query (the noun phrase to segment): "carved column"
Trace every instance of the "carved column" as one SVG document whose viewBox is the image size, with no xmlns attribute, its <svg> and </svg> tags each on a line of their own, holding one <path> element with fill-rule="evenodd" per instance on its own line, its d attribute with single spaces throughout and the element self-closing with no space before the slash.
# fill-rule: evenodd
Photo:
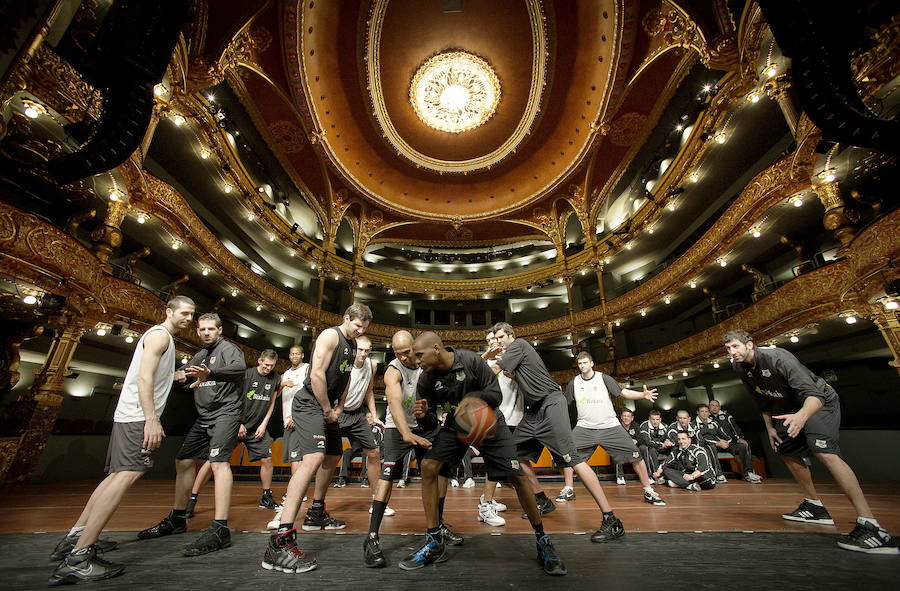
<svg viewBox="0 0 900 591">
<path fill-rule="evenodd" d="M 114 250 L 121 245 L 122 241 L 121 225 L 128 208 L 127 204 L 121 200 L 108 202 L 108 209 L 102 226 L 92 232 L 91 237 L 93 244 L 93 249 L 99 259 L 105 264 Z"/>
<path fill-rule="evenodd" d="M 794 104 L 790 95 L 791 82 L 790 77 L 786 74 L 782 74 L 764 83 L 763 89 L 767 96 L 778 103 L 780 107 L 791 132 L 792 136 L 796 137 L 797 126 L 799 121 L 800 114 Z"/>
<path fill-rule="evenodd" d="M 574 348 L 577 343 L 577 333 L 574 322 L 574 308 L 572 300 L 572 278 L 566 278 L 565 282 L 567 297 L 567 308 L 570 330 L 570 340 Z"/>
<path fill-rule="evenodd" d="M 845 251 L 856 234 L 857 229 L 856 224 L 859 220 L 859 213 L 846 206 L 841 197 L 838 182 L 832 181 L 816 186 L 815 191 L 826 210 L 823 219 L 824 226 L 833 232 L 842 245 L 839 255 Z"/>
<path fill-rule="evenodd" d="M 0 460 L 0 481 L 8 483 L 24 481 L 31 475 L 52 432 L 63 398 L 63 386 L 73 354 L 87 326 L 83 318 L 69 317 L 65 324 L 59 327 L 44 364 L 37 374 L 30 390 L 8 405 L 1 422 L 3 436 L 13 438 L 18 437 L 18 442 L 3 448 Z"/>
<path fill-rule="evenodd" d="M 888 363 L 900 373 L 900 313 L 896 310 L 880 310 L 875 312 L 870 316 L 878 327 L 888 346 L 895 359 Z"/>
</svg>

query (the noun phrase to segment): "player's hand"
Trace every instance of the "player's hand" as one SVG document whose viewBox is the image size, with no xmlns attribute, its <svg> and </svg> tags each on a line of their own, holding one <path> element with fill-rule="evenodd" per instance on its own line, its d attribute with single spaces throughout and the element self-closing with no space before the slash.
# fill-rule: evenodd
<svg viewBox="0 0 900 591">
<path fill-rule="evenodd" d="M 332 411 L 334 418 L 335 421 L 337 421 L 339 417 L 343 412 L 343 407 L 341 406 L 334 406 L 333 408 L 332 406 Z"/>
<path fill-rule="evenodd" d="M 386 429 L 386 425 L 379 419 L 376 417 L 374 417 L 371 422 L 370 424 L 374 426 L 378 426 L 382 430 Z"/>
<path fill-rule="evenodd" d="M 695 480 L 695 476 L 692 474 L 686 474 L 685 473 L 684 478 L 687 481 L 691 481 Z"/>
<path fill-rule="evenodd" d="M 173 380 L 178 382 L 182 382 L 186 381 L 186 375 L 184 370 L 183 369 L 179 369 L 174 372 Z"/>
<path fill-rule="evenodd" d="M 502 352 L 502 348 L 498 346 L 488 349 L 483 355 L 482 353 L 482 358 L 486 360 L 493 360 L 497 358 Z"/>
<path fill-rule="evenodd" d="M 429 440 L 423 437 L 417 435 L 410 432 L 408 436 L 403 437 L 404 442 L 422 447 L 426 449 L 431 448 L 432 444 Z"/>
<path fill-rule="evenodd" d="M 801 412 L 796 412 L 798 413 L 775 416 L 772 418 L 783 420 L 789 437 L 793 438 L 800 434 L 804 427 L 808 419 L 808 416 Z"/>
<path fill-rule="evenodd" d="M 636 439 L 632 439 L 633 443 L 636 445 L 640 444 L 639 443 Z"/>
<path fill-rule="evenodd" d="M 186 376 L 196 378 L 198 382 L 202 382 L 206 381 L 211 373 L 211 369 L 205 365 L 207 364 L 202 364 L 199 366 L 191 366 L 185 369 L 184 372 Z"/>
<path fill-rule="evenodd" d="M 330 408 L 330 409 L 323 411 L 325 421 L 329 423 L 333 423 L 337 421 L 337 416 L 334 408 Z"/>
<path fill-rule="evenodd" d="M 166 436 L 158 418 L 154 417 L 145 421 L 142 447 L 146 449 L 153 450 L 157 449 L 161 443 L 161 439 Z"/>
<path fill-rule="evenodd" d="M 415 400 L 413 407 L 413 414 L 416 419 L 420 419 L 424 417 L 428 410 L 428 403 L 426 399 Z"/>
<path fill-rule="evenodd" d="M 720 449 L 726 449 L 729 447 L 729 443 L 723 440 L 719 440 L 716 442 L 716 446 Z"/>
<path fill-rule="evenodd" d="M 657 469 L 652 475 L 653 478 L 657 479 L 661 477 L 662 473 L 662 469 Z"/>
<path fill-rule="evenodd" d="M 287 429 L 291 429 L 294 427 L 294 423 L 292 417 L 290 417 L 285 420 L 284 421 L 284 428 Z"/>
<path fill-rule="evenodd" d="M 241 424 L 239 427 L 238 434 L 238 439 L 242 439 L 241 440 L 245 439 L 247 434 L 247 430 L 245 425 Z"/>
<path fill-rule="evenodd" d="M 740 438 L 739 437 L 738 442 L 749 446 L 748 442 L 743 438 Z"/>
<path fill-rule="evenodd" d="M 778 446 L 782 443 L 782 439 L 779 436 L 777 432 L 774 428 L 767 428 L 768 436 L 770 444 L 773 450 L 777 450 Z"/>
<path fill-rule="evenodd" d="M 675 446 L 674 445 L 674 443 L 670 440 L 666 439 L 663 444 L 663 448 L 667 448 Z"/>
<path fill-rule="evenodd" d="M 465 397 L 460 403 L 457 407 L 454 412 L 454 417 L 459 416 L 467 412 L 473 407 L 479 406 L 480 399 L 472 397 Z"/>
<path fill-rule="evenodd" d="M 503 375 L 512 380 L 513 380 L 517 377 L 516 376 L 515 372 L 507 371 L 502 371 Z"/>
<path fill-rule="evenodd" d="M 475 456 L 479 456 L 481 455 L 480 451 L 476 448 L 475 447 L 471 447 Z"/>
<path fill-rule="evenodd" d="M 646 388 L 648 387 L 644 383 L 643 388 L 643 398 L 650 401 L 655 401 L 658 397 L 657 388 L 651 389 Z"/>
<path fill-rule="evenodd" d="M 263 438 L 266 432 L 267 427 L 267 423 L 264 422 L 259 426 L 254 434 L 253 440 L 258 440 Z"/>
</svg>

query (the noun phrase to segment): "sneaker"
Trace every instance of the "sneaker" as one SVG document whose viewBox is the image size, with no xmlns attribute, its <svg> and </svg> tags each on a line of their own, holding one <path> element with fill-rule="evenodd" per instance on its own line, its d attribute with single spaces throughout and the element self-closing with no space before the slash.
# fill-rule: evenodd
<svg viewBox="0 0 900 591">
<path fill-rule="evenodd" d="M 597 543 L 603 543 L 611 541 L 624 536 L 625 531 L 621 521 L 613 515 L 604 518 L 600 528 L 590 537 L 591 541 Z"/>
<path fill-rule="evenodd" d="M 188 500 L 185 511 L 186 511 L 185 518 L 194 518 L 194 510 L 197 504 L 198 498 L 191 496 Z"/>
<path fill-rule="evenodd" d="M 667 481 L 664 477 L 660 477 L 656 479 L 656 484 L 661 485 L 661 486 L 666 484 L 668 482 Z"/>
<path fill-rule="evenodd" d="M 479 504 L 478 511 L 478 520 L 489 526 L 496 527 L 505 526 L 506 521 L 503 517 L 498 516 L 493 502 Z"/>
<path fill-rule="evenodd" d="M 185 520 L 174 518 L 174 512 L 170 512 L 168 516 L 164 518 L 161 522 L 154 526 L 141 531 L 137 535 L 138 539 L 147 539 L 156 538 L 168 535 L 185 533 L 187 530 Z"/>
<path fill-rule="evenodd" d="M 385 566 L 386 561 L 380 545 L 378 533 L 370 532 L 364 542 L 364 566 L 370 568 L 379 568 Z"/>
<path fill-rule="evenodd" d="M 652 505 L 661 506 L 666 506 L 666 503 L 662 499 L 659 494 L 655 491 L 644 491 L 643 496 L 644 501 Z"/>
<path fill-rule="evenodd" d="M 388 506 L 387 505 L 384 512 L 384 516 L 392 516 L 396 514 L 396 511 Z M 370 506 L 369 510 L 369 514 L 372 514 L 372 507 Z"/>
<path fill-rule="evenodd" d="M 508 507 L 500 501 L 494 499 L 490 502 L 492 502 L 494 506 L 494 510 L 498 513 L 506 511 Z M 479 504 L 485 503 L 484 495 L 480 495 Z"/>
<path fill-rule="evenodd" d="M 833 525 L 834 521 L 824 506 L 813 504 L 804 499 L 797 509 L 791 513 L 787 514 L 782 514 L 783 519 L 793 521 L 805 522 L 814 524 Z"/>
<path fill-rule="evenodd" d="M 339 477 L 338 479 L 333 485 L 334 488 L 343 488 L 347 486 L 347 482 L 345 478 L 343 477 Z"/>
<path fill-rule="evenodd" d="M 672 488 L 678 488 L 678 485 L 674 482 L 671 480 L 666 480 L 667 485 Z"/>
<path fill-rule="evenodd" d="M 543 535 L 537 542 L 537 559 L 541 564 L 545 573 L 555 576 L 567 575 L 567 569 L 558 555 L 552 543 L 547 535 Z"/>
<path fill-rule="evenodd" d="M 896 539 L 892 538 L 885 530 L 871 523 L 861 523 L 857 522 L 853 530 L 848 534 L 841 536 L 837 543 L 838 547 L 843 549 L 872 554 L 893 555 L 900 554 Z"/>
<path fill-rule="evenodd" d="M 76 553 L 71 553 L 64 557 L 52 574 L 48 582 L 50 586 L 95 581 L 111 578 L 120 575 L 125 570 L 125 565 L 109 562 L 97 555 L 97 549 L 95 545 L 91 545 Z"/>
<path fill-rule="evenodd" d="M 402 479 L 397 482 L 397 487 L 400 488 L 405 488 L 406 486 L 406 481 Z"/>
<path fill-rule="evenodd" d="M 457 479 L 451 479 L 450 483 L 451 487 L 459 487 L 459 483 Z"/>
<path fill-rule="evenodd" d="M 475 482 L 473 478 L 469 478 L 465 480 L 465 481 L 462 485 L 463 488 L 472 488 L 475 486 Z"/>
<path fill-rule="evenodd" d="M 623 485 L 623 487 L 626 483 L 624 476 L 620 476 L 616 478 L 616 481 L 617 485 Z"/>
<path fill-rule="evenodd" d="M 283 510 L 283 507 L 279 507 L 276 511 L 274 518 L 267 524 L 267 530 L 277 530 L 280 526 L 280 521 Z"/>
<path fill-rule="evenodd" d="M 560 492 L 556 498 L 556 502 L 564 502 L 575 501 L 576 496 L 572 487 L 565 486 Z"/>
<path fill-rule="evenodd" d="M 556 510 L 556 506 L 548 496 L 545 500 L 538 500 L 537 503 L 538 509 L 540 510 L 541 516 L 552 512 Z M 522 519 L 528 519 L 527 513 L 522 513 Z"/>
<path fill-rule="evenodd" d="M 78 540 L 80 534 L 75 534 L 71 535 L 67 534 L 60 540 L 50 557 L 51 560 L 58 562 L 64 559 L 73 549 Z M 97 552 L 102 553 L 113 551 L 119 548 L 118 542 L 104 538 L 99 538 L 94 545 Z"/>
<path fill-rule="evenodd" d="M 269 509 L 276 510 L 281 507 L 274 499 L 272 495 L 271 491 L 264 491 L 260 499 L 259 503 L 259 507 Z"/>
<path fill-rule="evenodd" d="M 757 474 L 753 472 L 749 472 L 744 476 L 744 480 L 752 484 L 757 484 L 761 483 L 763 479 Z"/>
<path fill-rule="evenodd" d="M 338 530 L 346 528 L 346 522 L 332 518 L 326 511 L 314 511 L 311 507 L 307 512 L 302 528 L 306 531 L 333 530 Z"/>
<path fill-rule="evenodd" d="M 369 488 L 370 486 L 368 480 L 363 480 L 360 485 L 362 489 L 363 488 Z"/>
<path fill-rule="evenodd" d="M 688 483 L 687 489 L 693 491 L 697 492 L 701 492 L 702 490 L 698 483 L 694 482 L 693 482 L 689 484 Z"/>
<path fill-rule="evenodd" d="M 301 573 L 313 570 L 317 567 L 317 561 L 299 549 L 296 543 L 296 533 L 294 529 L 282 534 L 274 534 L 270 536 L 269 542 L 261 564 L 264 569 L 278 571 L 286 573 Z"/>
<path fill-rule="evenodd" d="M 446 524 L 442 523 L 441 526 L 441 531 L 443 542 L 446 546 L 462 546 L 464 543 L 464 537 L 452 531 Z M 444 560 L 438 560 L 438 562 L 442 562 Z"/>
<path fill-rule="evenodd" d="M 446 556 L 446 544 L 442 541 L 439 542 L 432 534 L 426 534 L 426 540 L 424 545 L 419 549 L 405 558 L 399 563 L 399 567 L 404 570 L 415 570 L 438 561 Z"/>
<path fill-rule="evenodd" d="M 198 556 L 223 549 L 231 546 L 231 537 L 229 527 L 213 523 L 209 528 L 205 529 L 195 541 L 184 548 L 183 555 L 189 557 Z"/>
<path fill-rule="evenodd" d="M 716 477 L 716 482 L 719 483 L 727 483 L 727 480 L 723 473 L 721 474 Z"/>
</svg>

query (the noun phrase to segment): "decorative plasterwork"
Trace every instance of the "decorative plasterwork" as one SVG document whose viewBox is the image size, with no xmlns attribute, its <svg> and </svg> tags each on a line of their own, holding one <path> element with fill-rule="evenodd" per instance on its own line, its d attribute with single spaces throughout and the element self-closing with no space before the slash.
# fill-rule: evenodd
<svg viewBox="0 0 900 591">
<path fill-rule="evenodd" d="M 529 94 L 523 116 L 512 134 L 494 151 L 476 158 L 454 161 L 435 158 L 414 149 L 398 132 L 391 121 L 381 84 L 381 34 L 389 0 L 376 0 L 373 4 L 367 28 L 366 61 L 367 84 L 375 118 L 387 140 L 399 155 L 417 166 L 444 173 L 464 173 L 494 166 L 513 154 L 531 130 L 539 114 L 547 76 L 548 39 L 545 27 L 545 20 L 539 0 L 525 0 L 532 31 L 532 78 L 529 88 Z"/>
</svg>

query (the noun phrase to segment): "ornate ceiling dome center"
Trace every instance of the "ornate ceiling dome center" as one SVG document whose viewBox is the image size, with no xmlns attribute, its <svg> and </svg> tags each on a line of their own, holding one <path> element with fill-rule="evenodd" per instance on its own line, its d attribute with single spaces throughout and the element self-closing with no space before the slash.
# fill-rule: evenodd
<svg viewBox="0 0 900 591">
<path fill-rule="evenodd" d="M 488 121 L 495 112 L 499 103 L 501 93 L 499 80 L 493 69 L 484 59 L 464 51 L 452 51 L 439 54 L 425 61 L 414 74 L 410 88 L 409 97 L 417 116 L 429 127 L 449 133 L 462 133 L 477 127 Z"/>
</svg>

